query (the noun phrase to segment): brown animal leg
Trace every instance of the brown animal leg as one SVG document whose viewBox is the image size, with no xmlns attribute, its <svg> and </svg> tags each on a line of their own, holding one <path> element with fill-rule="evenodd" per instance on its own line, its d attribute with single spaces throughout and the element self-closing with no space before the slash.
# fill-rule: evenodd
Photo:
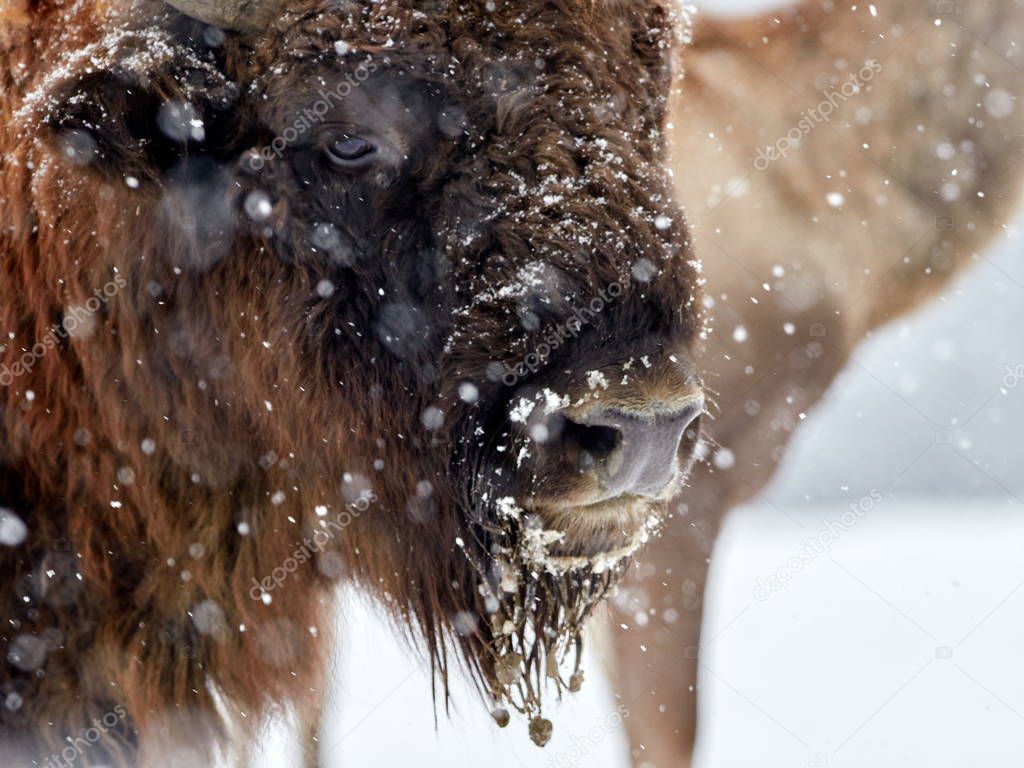
<svg viewBox="0 0 1024 768">
<path fill-rule="evenodd" d="M 790 435 L 764 429 L 770 422 L 800 404 L 782 401 L 767 407 L 756 419 L 721 420 L 716 431 L 724 445 L 736 446 L 736 465 L 747 467 L 745 472 L 717 470 L 710 460 L 696 469 L 687 502 L 678 507 L 662 536 L 649 543 L 640 565 L 617 597 L 615 648 L 617 656 L 616 685 L 630 714 L 625 719 L 635 767 L 640 768 L 689 768 L 696 740 L 699 671 L 703 652 L 716 638 L 701 633 L 704 596 L 713 545 L 726 512 L 760 492 L 773 475 L 775 463 L 770 459 L 757 463 L 755 457 L 780 453 Z M 734 431 L 745 428 L 762 438 L 740 441 Z M 807 393 L 817 400 L 819 392 Z"/>
<path fill-rule="evenodd" d="M 319 737 L 323 719 L 325 690 L 318 690 L 309 692 L 307 701 L 299 703 L 299 735 L 301 740 L 303 752 L 303 768 L 320 768 L 321 764 L 320 741 Z"/>
<path fill-rule="evenodd" d="M 631 626 L 630 630 L 615 633 L 615 645 L 620 665 L 618 687 L 629 713 L 625 720 L 633 749 L 634 765 L 655 768 L 685 768 L 689 767 L 696 736 L 697 692 L 701 637 L 701 612 L 711 544 L 717 519 L 702 530 L 681 526 L 669 532 L 646 553 L 640 576 L 622 590 L 624 602 L 619 604 L 626 616 L 642 613 L 647 616 L 646 626 L 639 626 L 623 617 L 616 619 Z M 648 608 L 656 609 L 652 616 Z"/>
<path fill-rule="evenodd" d="M 673 111 L 675 178 L 702 259 L 717 326 L 704 355 L 705 380 L 714 397 L 709 435 L 731 451 L 732 457 L 718 473 L 705 465 L 680 498 L 690 509 L 668 521 L 663 539 L 650 543 L 626 598 L 625 630 L 617 634 L 620 685 L 632 714 L 627 720 L 636 764 L 668 768 L 690 765 L 695 736 L 699 650 L 714 640 L 700 635 L 699 599 L 704 589 L 707 556 L 721 516 L 769 481 L 791 435 L 825 391 L 865 333 L 933 297 L 1012 217 L 1019 199 L 1022 110 L 986 112 L 977 107 L 989 94 L 978 86 L 977 71 L 1009 93 L 1019 76 L 1020 54 L 1011 42 L 1024 20 L 1020 5 L 1004 0 L 957 5 L 957 15 L 936 26 L 932 4 L 899 1 L 871 9 L 806 2 L 795 15 L 774 14 L 763 20 L 731 23 L 710 20 L 693 48 L 683 53 L 688 74 Z M 817 120 L 792 153 L 763 167 L 754 160 L 759 148 L 771 147 L 849 73 L 831 75 L 841 59 L 867 80 L 866 62 L 876 62 L 869 86 L 858 91 L 831 121 Z M 826 182 L 838 167 L 849 174 L 842 211 L 829 208 Z M 937 161 L 936 143 L 952 141 L 960 155 L 944 164 Z M 731 329 L 752 330 L 749 343 L 734 340 Z M 801 301 L 796 285 L 812 286 L 813 301 Z M 769 112 L 752 115 L 752 104 L 771 105 Z M 647 614 L 645 626 L 629 619 L 640 610 Z M 984 127 L 972 128 L 976 114 L 984 114 Z M 907 83 L 914 83 L 915 98 L 906 99 Z M 779 266 L 793 283 L 777 279 Z"/>
<path fill-rule="evenodd" d="M 818 400 L 844 360 L 832 348 L 823 347 L 819 356 L 808 357 L 803 341 L 779 361 L 771 360 L 771 349 L 763 349 L 764 359 L 755 360 L 755 369 L 774 372 L 751 385 L 741 371 L 735 379 L 719 379 L 729 385 L 729 394 L 716 399 L 713 409 L 718 416 L 707 430 L 709 459 L 697 467 L 661 537 L 650 542 L 632 579 L 624 585 L 615 603 L 621 612 L 614 623 L 627 625 L 628 629 L 617 629 L 615 642 L 618 655 L 618 688 L 630 713 L 626 721 L 636 767 L 673 768 L 690 766 L 696 736 L 698 680 L 702 650 L 715 640 L 701 634 L 701 617 L 709 560 L 721 521 L 729 510 L 756 495 L 770 480 L 800 414 Z M 732 451 L 731 463 L 713 457 L 719 445 Z M 754 416 L 744 408 L 744 402 L 758 402 L 759 408 Z M 802 389 L 785 386 L 793 380 L 801 381 Z M 635 618 L 640 612 L 646 616 L 641 622 Z"/>
</svg>

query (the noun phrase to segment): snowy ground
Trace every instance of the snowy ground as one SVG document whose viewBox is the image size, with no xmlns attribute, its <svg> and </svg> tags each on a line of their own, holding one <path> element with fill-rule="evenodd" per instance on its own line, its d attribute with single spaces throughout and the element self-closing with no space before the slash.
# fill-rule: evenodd
<svg viewBox="0 0 1024 768">
<path fill-rule="evenodd" d="M 788 587 L 759 601 L 752 591 L 757 577 L 769 575 L 795 554 L 801 540 L 818 533 L 823 516 L 838 520 L 846 505 L 796 512 L 793 521 L 776 519 L 764 510 L 749 510 L 735 517 L 724 533 L 709 609 L 703 685 L 704 710 L 700 766 L 708 768 L 829 766 L 835 768 L 907 766 L 1008 768 L 1019 765 L 1024 749 L 1024 666 L 1019 652 L 1024 616 L 1024 505 L 990 500 L 954 503 L 936 501 L 880 503 L 825 553 L 793 575 Z"/>
<path fill-rule="evenodd" d="M 753 585 L 791 558 L 804 540 L 817 534 L 824 520 L 840 520 L 845 503 L 792 510 L 792 521 L 766 509 L 744 509 L 733 517 L 721 540 L 709 607 L 703 663 L 701 768 L 766 768 L 899 766 L 1012 768 L 1024 751 L 1024 665 L 1019 652 L 1024 616 L 1024 507 L 987 500 L 960 503 L 884 502 L 866 514 L 824 554 L 793 575 L 788 587 L 759 601 Z M 335 711 L 323 739 L 327 766 L 405 768 L 409 766 L 531 768 L 627 766 L 624 738 L 613 714 L 618 705 L 592 657 L 588 687 L 555 713 L 556 735 L 546 751 L 529 744 L 521 722 L 498 732 L 466 691 L 459 693 L 460 711 L 434 731 L 427 678 L 421 666 L 364 610 L 351 614 L 336 694 L 346 705 Z M 288 765 L 276 758 L 268 766 Z"/>
</svg>

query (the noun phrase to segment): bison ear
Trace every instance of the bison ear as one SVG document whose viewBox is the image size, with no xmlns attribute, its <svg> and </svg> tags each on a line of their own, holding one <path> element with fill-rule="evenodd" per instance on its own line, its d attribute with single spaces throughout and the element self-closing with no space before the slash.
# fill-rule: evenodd
<svg viewBox="0 0 1024 768">
<path fill-rule="evenodd" d="M 108 178 L 135 178 L 140 183 L 154 183 L 186 157 L 212 153 L 222 154 L 230 142 L 232 108 L 236 102 L 235 89 L 220 78 L 211 84 L 209 73 L 193 71 L 189 73 L 141 79 L 110 71 L 97 72 L 63 83 L 51 92 L 47 112 L 43 119 L 51 146 L 67 161 Z"/>
</svg>

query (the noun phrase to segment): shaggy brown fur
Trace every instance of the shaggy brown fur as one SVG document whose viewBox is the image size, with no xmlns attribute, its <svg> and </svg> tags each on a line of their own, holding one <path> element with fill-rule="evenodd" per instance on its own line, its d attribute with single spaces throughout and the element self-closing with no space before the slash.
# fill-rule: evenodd
<svg viewBox="0 0 1024 768">
<path fill-rule="evenodd" d="M 153 2 L 27 0 L 6 6 L 0 21 L 0 218 L 3 432 L 0 501 L 7 509 L 8 545 L 0 545 L 0 693 L 3 754 L 41 761 L 78 739 L 76 764 L 206 765 L 215 744 L 248 739 L 270 707 L 319 699 L 333 583 L 347 579 L 376 594 L 411 631 L 444 679 L 450 635 L 490 696 L 536 715 L 549 660 L 574 650 L 589 607 L 623 568 L 620 562 L 552 569 L 532 557 L 544 508 L 511 509 L 507 501 L 571 494 L 581 478 L 559 462 L 555 440 L 537 445 L 509 415 L 509 405 L 546 398 L 545 387 L 581 408 L 595 392 L 590 370 L 616 375 L 605 402 L 636 400 L 626 380 L 676 393 L 696 387 L 689 352 L 698 333 L 693 272 L 666 176 L 660 128 L 667 102 L 671 22 L 660 4 L 514 0 L 497 4 L 394 0 L 373 4 L 303 0 L 256 40 L 221 34 Z M 502 379 L 557 326 L 614 283 L 622 290 L 538 368 L 509 387 Z M 377 141 L 382 159 L 370 169 L 334 168 L 324 152 L 337 141 L 365 134 Z M 568 532 L 557 555 L 589 555 L 626 534 L 612 529 Z M 324 115 L 308 112 L 330 90 L 346 92 Z M 534 736 L 543 742 L 548 724 L 535 718 Z"/>
</svg>

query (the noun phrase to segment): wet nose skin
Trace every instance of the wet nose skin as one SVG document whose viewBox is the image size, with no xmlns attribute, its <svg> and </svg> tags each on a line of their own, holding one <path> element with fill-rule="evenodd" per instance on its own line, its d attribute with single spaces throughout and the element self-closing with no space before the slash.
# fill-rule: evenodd
<svg viewBox="0 0 1024 768">
<path fill-rule="evenodd" d="M 579 419 L 585 437 L 580 446 L 582 453 L 589 458 L 591 466 L 580 468 L 592 470 L 597 476 L 605 499 L 627 494 L 649 497 L 655 497 L 671 482 L 677 470 L 677 456 L 681 440 L 687 428 L 691 426 L 703 410 L 703 400 L 698 398 L 676 412 L 629 413 L 607 409 L 596 409 Z"/>
</svg>

